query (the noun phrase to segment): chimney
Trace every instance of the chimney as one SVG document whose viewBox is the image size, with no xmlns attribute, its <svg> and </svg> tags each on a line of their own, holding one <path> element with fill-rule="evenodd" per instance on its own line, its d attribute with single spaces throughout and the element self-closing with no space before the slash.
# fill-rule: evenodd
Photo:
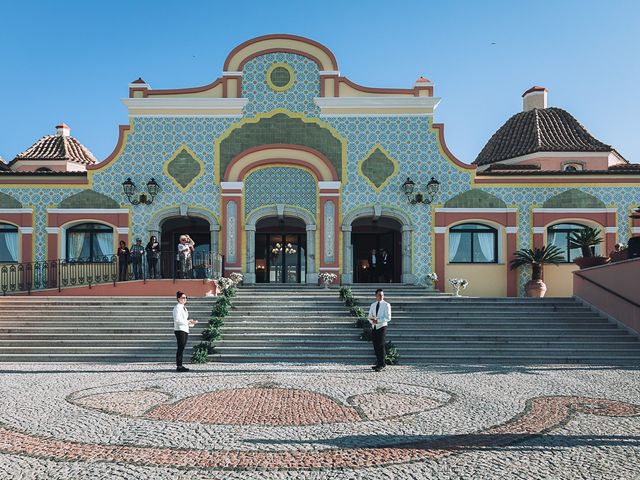
<svg viewBox="0 0 640 480">
<path fill-rule="evenodd" d="M 56 126 L 56 134 L 57 136 L 68 137 L 70 136 L 70 127 L 64 123 L 62 123 Z"/>
<path fill-rule="evenodd" d="M 523 93 L 523 112 L 529 111 L 536 108 L 541 109 L 547 108 L 547 89 L 543 87 L 538 86 L 534 86 L 528 90 Z"/>
</svg>

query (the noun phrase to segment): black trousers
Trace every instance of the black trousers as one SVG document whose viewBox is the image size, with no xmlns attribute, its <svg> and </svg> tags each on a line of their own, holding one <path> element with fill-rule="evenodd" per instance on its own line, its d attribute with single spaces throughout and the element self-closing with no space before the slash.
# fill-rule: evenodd
<svg viewBox="0 0 640 480">
<path fill-rule="evenodd" d="M 183 366 L 183 354 L 188 338 L 189 333 L 182 331 L 174 331 L 177 341 L 176 363 L 177 367 Z"/>
<path fill-rule="evenodd" d="M 372 341 L 376 358 L 376 366 L 385 366 L 385 352 L 386 334 L 387 326 L 377 329 L 372 329 Z"/>
</svg>

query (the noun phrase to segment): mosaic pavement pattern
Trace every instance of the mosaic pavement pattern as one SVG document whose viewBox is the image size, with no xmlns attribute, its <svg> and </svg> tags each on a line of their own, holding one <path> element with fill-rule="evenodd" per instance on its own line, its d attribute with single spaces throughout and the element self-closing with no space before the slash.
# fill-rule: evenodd
<svg viewBox="0 0 640 480">
<path fill-rule="evenodd" d="M 189 374 L 175 374 L 169 365 L 32 365 L 4 364 L 0 384 L 0 479 L 53 478 L 313 478 L 562 478 L 637 479 L 640 456 L 640 370 L 584 367 L 394 367 L 377 374 L 362 366 L 210 365 L 195 367 Z"/>
</svg>

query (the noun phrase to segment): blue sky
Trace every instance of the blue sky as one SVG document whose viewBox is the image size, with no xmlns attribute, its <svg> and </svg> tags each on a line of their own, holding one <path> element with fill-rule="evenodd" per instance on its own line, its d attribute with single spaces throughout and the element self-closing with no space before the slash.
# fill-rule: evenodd
<svg viewBox="0 0 640 480">
<path fill-rule="evenodd" d="M 549 88 L 549 105 L 564 108 L 575 116 L 598 139 L 613 146 L 631 162 L 640 163 L 640 137 L 637 116 L 640 111 L 640 2 L 629 0 L 602 2 L 588 0 L 406 1 L 232 1 L 238 7 L 230 11 L 221 1 L 171 1 L 115 0 L 107 1 L 26 1 L 5 3 L 0 13 L 0 118 L 4 124 L 0 132 L 0 154 L 7 162 L 44 135 L 53 133 L 56 123 L 63 121 L 71 126 L 73 134 L 101 160 L 114 150 L 119 124 L 127 124 L 126 108 L 120 103 L 131 81 L 141 76 L 154 88 L 180 88 L 207 84 L 220 76 L 225 56 L 242 41 L 269 33 L 289 33 L 309 37 L 327 46 L 335 54 L 342 74 L 364 86 L 409 88 L 421 74 L 435 81 L 435 95 L 442 98 L 435 121 L 444 122 L 447 145 L 460 160 L 471 163 L 493 133 L 512 115 L 522 110 L 521 94 L 534 84 Z"/>
</svg>

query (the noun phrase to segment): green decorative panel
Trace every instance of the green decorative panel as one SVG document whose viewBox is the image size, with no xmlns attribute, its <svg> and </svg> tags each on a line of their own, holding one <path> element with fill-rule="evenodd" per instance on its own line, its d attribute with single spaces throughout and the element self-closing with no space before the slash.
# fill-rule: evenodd
<svg viewBox="0 0 640 480">
<path fill-rule="evenodd" d="M 327 128 L 315 122 L 306 122 L 299 118 L 294 118 L 282 113 L 278 113 L 270 117 L 264 117 L 255 122 L 247 123 L 231 131 L 229 135 L 220 142 L 220 169 L 218 173 L 220 178 L 233 158 L 240 153 L 252 147 L 274 144 L 291 144 L 309 147 L 320 152 L 331 162 L 338 174 L 338 179 L 341 180 L 342 164 L 342 142 Z"/>
<path fill-rule="evenodd" d="M 361 173 L 365 178 L 369 180 L 378 192 L 384 186 L 397 171 L 397 165 L 380 147 L 376 147 L 360 164 Z"/>
<path fill-rule="evenodd" d="M 188 148 L 182 147 L 166 164 L 166 175 L 173 180 L 183 191 L 188 189 L 191 185 L 204 171 L 204 167 L 201 161 L 198 161 Z"/>
<path fill-rule="evenodd" d="M 569 189 L 546 200 L 543 205 L 544 208 L 606 208 L 604 202 L 591 194 L 575 189 Z"/>
<path fill-rule="evenodd" d="M 57 207 L 61 208 L 120 208 L 120 204 L 111 198 L 103 194 L 90 190 L 84 190 L 76 194 L 70 196 L 61 201 Z"/>
<path fill-rule="evenodd" d="M 271 73 L 271 80 L 273 84 L 279 87 L 283 87 L 289 83 L 291 79 L 291 76 L 288 70 L 282 67 L 276 67 Z"/>
<path fill-rule="evenodd" d="M 504 201 L 492 194 L 479 190 L 469 190 L 455 196 L 448 200 L 443 206 L 447 208 L 505 208 L 506 204 Z"/>
<path fill-rule="evenodd" d="M 11 196 L 0 192 L 0 208 L 22 208 L 22 204 L 17 200 Z"/>
</svg>

